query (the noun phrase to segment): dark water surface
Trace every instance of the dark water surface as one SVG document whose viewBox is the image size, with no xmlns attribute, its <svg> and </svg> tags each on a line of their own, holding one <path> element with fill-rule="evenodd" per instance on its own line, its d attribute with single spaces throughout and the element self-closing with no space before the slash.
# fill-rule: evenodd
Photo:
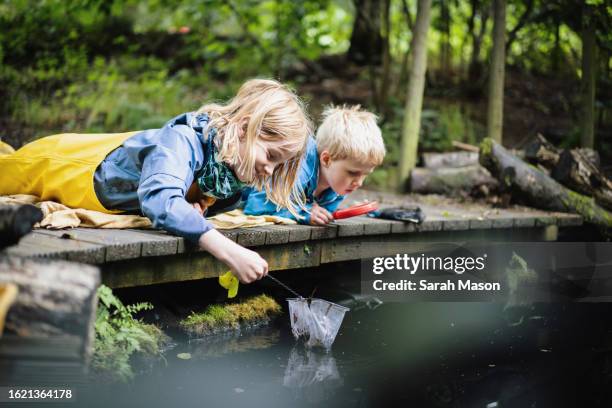
<svg viewBox="0 0 612 408">
<path fill-rule="evenodd" d="M 165 353 L 166 362 L 138 375 L 133 384 L 118 386 L 100 386 L 92 393 L 83 394 L 83 400 L 102 405 L 162 407 L 175 406 L 225 407 L 229 406 L 274 407 L 319 406 L 376 407 L 384 405 L 426 407 L 557 407 L 610 406 L 612 401 L 612 305 L 606 303 L 592 304 L 570 303 L 536 304 L 508 310 L 500 303 L 391 303 L 366 305 L 365 300 L 349 302 L 346 294 L 355 289 L 355 281 L 338 274 L 325 276 L 320 270 L 317 282 L 326 282 L 316 295 L 329 300 L 349 303 L 352 308 L 347 315 L 331 351 L 309 350 L 293 339 L 286 314 L 269 327 L 249 331 L 243 334 L 204 340 L 191 340 L 177 333 L 172 335 L 177 345 Z M 285 279 L 308 295 L 312 289 L 313 276 L 278 273 L 277 277 Z M 286 295 L 282 290 L 267 283 L 241 288 L 241 292 L 270 293 L 280 300 Z M 183 360 L 176 356 L 180 353 L 190 353 L 191 359 Z M 189 291 L 200 291 L 193 287 L 181 290 L 186 300 Z M 174 298 L 176 309 L 187 307 Z"/>
</svg>

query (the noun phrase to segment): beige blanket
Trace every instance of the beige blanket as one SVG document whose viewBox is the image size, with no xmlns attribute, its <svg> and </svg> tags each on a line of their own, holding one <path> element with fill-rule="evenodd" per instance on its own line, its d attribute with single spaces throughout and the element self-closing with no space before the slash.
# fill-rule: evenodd
<svg viewBox="0 0 612 408">
<path fill-rule="evenodd" d="M 40 208 L 43 213 L 43 220 L 34 227 L 56 229 L 76 227 L 99 228 L 116 228 L 120 229 L 131 228 L 152 228 L 151 222 L 148 218 L 136 215 L 110 214 L 84 209 L 74 209 L 53 201 L 40 201 L 37 196 L 29 195 L 13 195 L 9 196 L 0 196 L 0 204 L 31 204 Z M 243 228 L 276 224 L 297 224 L 294 220 L 281 217 L 264 215 L 260 216 L 253 216 L 245 215 L 242 210 L 237 209 L 208 218 L 217 229 L 224 229 Z"/>
</svg>

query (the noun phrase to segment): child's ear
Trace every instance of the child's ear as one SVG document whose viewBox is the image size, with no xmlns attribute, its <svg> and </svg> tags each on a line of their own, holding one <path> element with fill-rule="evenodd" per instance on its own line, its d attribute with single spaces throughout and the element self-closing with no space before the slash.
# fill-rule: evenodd
<svg viewBox="0 0 612 408">
<path fill-rule="evenodd" d="M 246 139 L 246 135 L 248 127 L 249 117 L 245 117 L 240 120 L 239 125 L 239 139 L 240 141 L 244 141 Z"/>
<path fill-rule="evenodd" d="M 323 150 L 320 154 L 319 156 L 320 158 L 320 162 L 323 167 L 329 167 L 329 166 L 331 163 L 331 158 L 330 154 L 327 150 Z"/>
</svg>

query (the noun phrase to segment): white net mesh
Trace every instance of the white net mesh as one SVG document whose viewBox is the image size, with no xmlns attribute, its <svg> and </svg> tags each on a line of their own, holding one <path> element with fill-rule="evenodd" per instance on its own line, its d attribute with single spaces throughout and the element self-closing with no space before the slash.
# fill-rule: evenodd
<svg viewBox="0 0 612 408">
<path fill-rule="evenodd" d="M 333 343 L 337 334 L 345 314 L 350 309 L 321 299 L 313 298 L 309 303 L 307 299 L 303 298 L 288 299 L 291 324 L 293 334 L 297 338 L 303 337 L 307 340 L 306 345 L 309 347 L 319 346 L 329 349 Z"/>
</svg>

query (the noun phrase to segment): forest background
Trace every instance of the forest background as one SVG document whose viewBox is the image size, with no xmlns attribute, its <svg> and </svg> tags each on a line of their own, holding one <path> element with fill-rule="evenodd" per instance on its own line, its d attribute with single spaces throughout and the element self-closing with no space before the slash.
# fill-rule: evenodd
<svg viewBox="0 0 612 408">
<path fill-rule="evenodd" d="M 385 163 L 366 182 L 372 188 L 388 189 L 401 183 L 403 168 L 414 166 L 418 152 L 451 150 L 453 141 L 475 144 L 498 128 L 499 136 L 505 146 L 520 148 L 539 132 L 561 147 L 590 146 L 600 151 L 604 171 L 611 172 L 612 168 L 612 0 L 275 0 L 267 1 L 245 0 L 140 1 L 132 0 L 0 0 L 0 139 L 16 147 L 42 136 L 63 132 L 117 132 L 159 127 L 180 112 L 195 110 L 206 101 L 230 98 L 244 80 L 254 77 L 271 77 L 290 83 L 307 102 L 311 115 L 317 123 L 326 104 L 360 104 L 378 114 L 388 152 Z M 414 139 L 415 153 L 410 153 L 410 138 Z"/>
</svg>

